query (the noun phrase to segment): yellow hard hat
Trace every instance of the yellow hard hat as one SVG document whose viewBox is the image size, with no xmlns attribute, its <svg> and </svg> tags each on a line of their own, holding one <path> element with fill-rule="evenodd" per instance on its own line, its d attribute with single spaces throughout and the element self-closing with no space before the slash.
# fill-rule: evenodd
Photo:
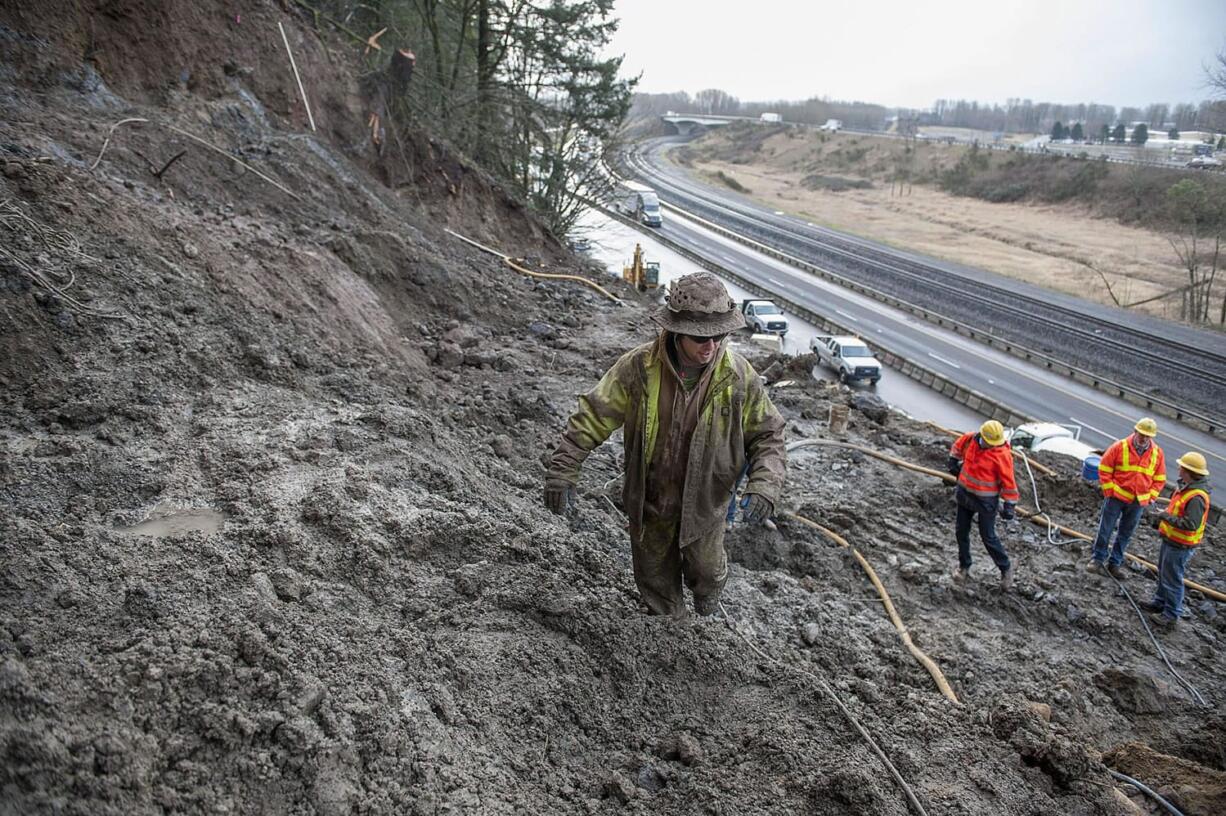
<svg viewBox="0 0 1226 816">
<path fill-rule="evenodd" d="M 1192 451 L 1186 453 L 1176 461 L 1178 465 L 1191 472 L 1204 476 L 1209 474 L 1206 458 L 1199 452 Z"/>
<path fill-rule="evenodd" d="M 1158 432 L 1156 421 L 1152 418 L 1148 417 L 1144 417 L 1138 420 L 1134 428 L 1140 434 L 1150 437 L 1156 437 Z"/>
<path fill-rule="evenodd" d="M 1003 444 L 1005 441 L 1004 429 L 1001 423 L 995 420 L 988 420 L 981 425 L 980 434 L 986 444 L 993 447 Z"/>
</svg>

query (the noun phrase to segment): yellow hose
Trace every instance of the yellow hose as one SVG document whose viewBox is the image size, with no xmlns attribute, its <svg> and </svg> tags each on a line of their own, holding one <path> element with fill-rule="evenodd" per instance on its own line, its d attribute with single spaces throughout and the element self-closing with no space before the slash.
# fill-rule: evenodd
<svg viewBox="0 0 1226 816">
<path fill-rule="evenodd" d="M 881 599 L 892 622 L 905 646 L 914 658 L 927 670 L 944 696 L 953 703 L 960 703 L 945 677 L 935 662 L 914 644 L 906 627 L 896 610 L 888 593 L 871 565 L 864 556 L 845 539 L 831 530 L 805 517 L 792 513 L 781 513 L 784 517 L 792 519 L 819 531 L 842 547 L 849 549 L 869 578 Z"/>
<path fill-rule="evenodd" d="M 591 287 L 616 303 L 622 304 L 622 300 L 596 283 L 586 278 L 577 275 L 535 272 L 527 269 L 513 260 L 505 254 L 449 229 L 445 229 L 447 233 L 482 251 L 500 258 L 506 265 L 518 272 L 531 277 L 546 279 L 575 281 Z"/>
<path fill-rule="evenodd" d="M 948 483 L 956 483 L 956 478 L 945 472 L 912 463 L 857 444 L 820 439 L 808 439 L 790 443 L 787 447 L 788 451 L 807 446 L 827 446 L 853 449 L 903 468 L 937 477 Z M 1184 585 L 1220 602 L 1226 602 L 1226 594 L 1185 578 Z M 1037 525 L 1045 528 L 1049 527 L 1049 521 L 1046 515 L 1018 506 L 1017 514 Z M 1059 524 L 1050 523 L 1067 536 L 1086 541 L 1094 541 L 1093 537 Z M 1125 553 L 1126 558 L 1157 574 L 1158 570 L 1157 565 L 1131 553 Z"/>
</svg>

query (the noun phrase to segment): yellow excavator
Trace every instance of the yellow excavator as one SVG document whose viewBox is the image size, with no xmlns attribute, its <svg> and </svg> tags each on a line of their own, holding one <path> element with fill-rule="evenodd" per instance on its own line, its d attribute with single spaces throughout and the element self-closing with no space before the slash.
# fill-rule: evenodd
<svg viewBox="0 0 1226 816">
<path fill-rule="evenodd" d="M 642 292 L 659 287 L 659 262 L 648 262 L 644 260 L 641 245 L 636 243 L 633 259 L 630 265 L 623 268 L 623 279 L 634 286 L 638 291 Z"/>
</svg>

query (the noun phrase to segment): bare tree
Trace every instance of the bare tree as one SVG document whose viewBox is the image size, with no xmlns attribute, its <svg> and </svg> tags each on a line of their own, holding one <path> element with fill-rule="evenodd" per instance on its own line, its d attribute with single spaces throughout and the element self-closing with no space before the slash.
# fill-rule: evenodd
<svg viewBox="0 0 1226 816">
<path fill-rule="evenodd" d="M 1208 189 L 1196 180 L 1184 179 L 1171 186 L 1167 192 L 1167 202 L 1172 228 L 1167 237 L 1182 266 L 1188 274 L 1188 287 L 1184 294 L 1181 317 L 1196 322 L 1208 321 L 1212 290 L 1221 257 L 1222 241 L 1226 224 L 1226 199 L 1219 188 Z"/>
</svg>

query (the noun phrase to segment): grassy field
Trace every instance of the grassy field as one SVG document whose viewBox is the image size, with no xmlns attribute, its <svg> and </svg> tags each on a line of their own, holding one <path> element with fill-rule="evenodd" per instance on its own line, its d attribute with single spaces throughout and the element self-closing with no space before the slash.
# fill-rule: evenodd
<svg viewBox="0 0 1226 816">
<path fill-rule="evenodd" d="M 677 159 L 719 187 L 744 186 L 755 200 L 813 222 L 933 256 L 971 265 L 1100 302 L 1128 305 L 1183 286 L 1188 281 L 1163 231 L 1120 222 L 1119 218 L 1156 222 L 1170 174 L 1140 178 L 1133 168 L 1004 153 L 973 157 L 976 172 L 966 175 L 969 148 L 963 145 L 919 144 L 911 155 L 901 140 L 851 134 L 824 134 L 787 128 L 741 127 L 715 131 L 683 149 Z M 1136 306 L 1141 311 L 1174 319 L 1180 315 L 1177 297 Z M 911 184 L 894 183 L 901 167 L 908 168 Z M 945 191 L 958 182 L 966 189 L 962 195 Z M 1082 195 L 1084 185 L 1098 192 Z"/>
</svg>

